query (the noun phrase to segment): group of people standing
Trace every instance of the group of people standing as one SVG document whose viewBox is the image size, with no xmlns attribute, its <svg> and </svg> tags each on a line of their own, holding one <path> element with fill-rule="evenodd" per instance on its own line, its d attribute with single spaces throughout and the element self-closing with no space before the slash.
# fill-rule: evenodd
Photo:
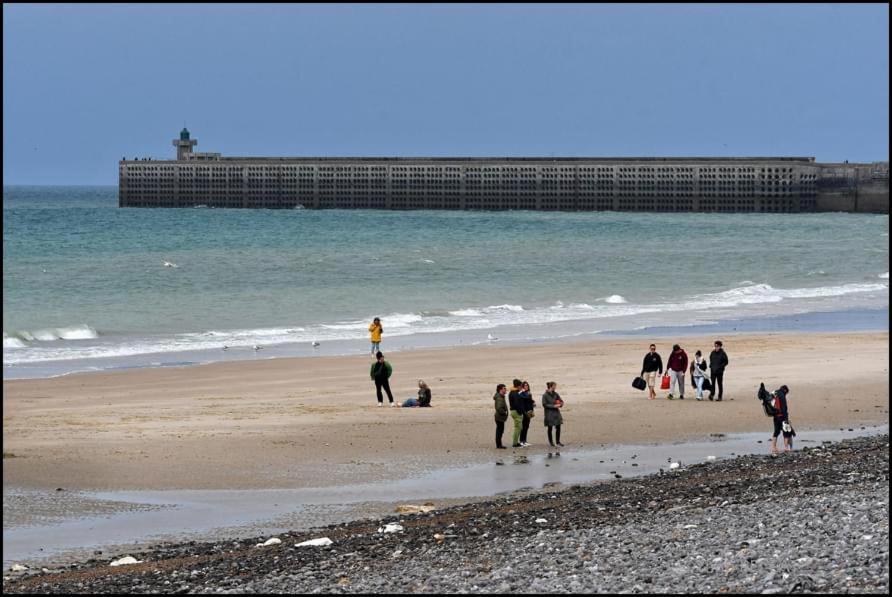
<svg viewBox="0 0 892 597">
<path fill-rule="evenodd" d="M 696 350 L 694 361 L 690 362 L 687 354 L 678 344 L 674 344 L 666 365 L 666 374 L 669 379 L 667 399 L 672 400 L 676 398 L 684 400 L 685 376 L 688 371 L 691 375 L 692 385 L 696 391 L 696 400 L 703 400 L 704 387 L 707 387 L 709 401 L 723 401 L 723 374 L 730 361 L 724 349 L 722 341 L 716 340 L 707 365 L 700 350 Z M 640 376 L 645 380 L 649 391 L 649 399 L 656 399 L 655 385 L 657 375 L 663 375 L 663 362 L 661 356 L 656 351 L 656 344 L 650 344 L 648 353 L 644 357 Z M 706 374 L 707 366 L 710 371 L 708 386 Z"/>
<path fill-rule="evenodd" d="M 514 379 L 510 393 L 505 384 L 498 384 L 493 398 L 495 410 L 494 418 L 496 425 L 495 441 L 497 449 L 507 449 L 502 440 L 509 414 L 514 422 L 512 448 L 526 447 L 533 445 L 527 441 L 530 422 L 535 415 L 535 403 L 528 382 Z M 564 447 L 560 437 L 562 421 L 561 409 L 563 405 L 563 401 L 557 391 L 557 383 L 552 381 L 546 383 L 546 390 L 541 399 L 541 403 L 544 411 L 543 422 L 547 430 L 548 443 L 552 447 Z"/>
</svg>

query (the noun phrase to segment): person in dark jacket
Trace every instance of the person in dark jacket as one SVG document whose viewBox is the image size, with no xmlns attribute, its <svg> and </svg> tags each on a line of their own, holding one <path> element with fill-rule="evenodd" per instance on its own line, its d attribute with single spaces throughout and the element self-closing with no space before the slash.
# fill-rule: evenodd
<svg viewBox="0 0 892 597">
<path fill-rule="evenodd" d="M 531 445 L 527 440 L 528 430 L 535 406 L 535 403 L 531 393 L 530 386 L 527 381 L 523 381 L 519 395 L 523 412 L 523 418 L 519 444 L 520 443 L 521 447 L 527 447 Z"/>
<path fill-rule="evenodd" d="M 505 397 L 507 390 L 505 384 L 498 384 L 493 399 L 494 401 L 495 413 L 494 417 L 496 425 L 496 430 L 495 439 L 497 449 L 507 449 L 502 443 L 502 437 L 504 432 L 505 424 L 508 418 L 509 411 Z"/>
<path fill-rule="evenodd" d="M 667 362 L 667 371 L 671 377 L 671 384 L 676 385 L 679 395 L 679 399 L 684 400 L 684 378 L 688 365 L 688 357 L 685 351 L 677 344 L 675 344 Z M 666 399 L 672 400 L 674 397 L 672 391 L 672 385 L 670 385 L 670 391 Z"/>
<path fill-rule="evenodd" d="M 387 392 L 391 408 L 397 406 L 394 401 L 388 380 L 392 373 L 392 367 L 390 363 L 385 360 L 383 355 L 380 351 L 376 353 L 376 362 L 371 365 L 370 378 L 375 382 L 378 405 L 379 407 L 383 406 L 382 388 Z"/>
<path fill-rule="evenodd" d="M 419 380 L 418 383 L 419 387 L 417 400 L 416 398 L 410 398 L 405 401 L 402 406 L 405 407 L 430 407 L 431 397 L 431 391 L 428 385 L 423 380 Z"/>
<path fill-rule="evenodd" d="M 654 385 L 657 374 L 662 375 L 663 371 L 663 365 L 661 357 L 656 351 L 656 344 L 651 344 L 648 352 L 644 357 L 642 368 L 640 376 L 645 379 L 649 390 L 649 399 L 654 400 L 656 396 Z"/>
<path fill-rule="evenodd" d="M 785 385 L 783 385 L 774 392 L 774 405 L 776 412 L 773 418 L 774 426 L 773 435 L 771 441 L 771 454 L 778 454 L 776 443 L 777 438 L 782 432 L 784 437 L 784 451 L 788 452 L 792 450 L 792 439 L 794 432 L 789 422 L 787 397 L 789 393 L 789 388 Z"/>
<path fill-rule="evenodd" d="M 513 420 L 514 424 L 512 447 L 515 448 L 521 447 L 520 442 L 520 435 L 523 427 L 524 411 L 524 407 L 520 396 L 522 381 L 514 378 L 511 390 L 508 395 L 510 414 Z"/>
<path fill-rule="evenodd" d="M 722 341 L 718 340 L 714 342 L 714 349 L 710 354 L 709 361 L 709 365 L 711 373 L 711 390 L 708 399 L 714 401 L 714 393 L 718 390 L 718 397 L 715 401 L 722 401 L 723 397 L 723 376 L 724 370 L 729 362 L 727 355 L 723 349 L 723 345 Z"/>
<path fill-rule="evenodd" d="M 542 398 L 542 404 L 544 411 L 544 423 L 547 429 L 548 444 L 554 448 L 555 444 L 560 447 L 564 446 L 560 440 L 560 434 L 562 422 L 562 416 L 560 410 L 563 405 L 563 401 L 557 391 L 557 383 L 552 381 L 547 383 L 547 389 Z M 556 429 L 554 441 L 552 438 L 552 428 Z"/>
</svg>

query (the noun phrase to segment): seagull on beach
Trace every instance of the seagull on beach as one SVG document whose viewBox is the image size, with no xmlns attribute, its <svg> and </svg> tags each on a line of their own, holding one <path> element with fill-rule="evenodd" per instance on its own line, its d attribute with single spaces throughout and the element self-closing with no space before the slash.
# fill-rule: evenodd
<svg viewBox="0 0 892 597">
<path fill-rule="evenodd" d="M 226 345 L 225 344 L 222 348 L 223 352 L 224 351 L 228 350 L 229 347 Z"/>
<path fill-rule="evenodd" d="M 176 268 L 179 266 L 178 265 L 169 261 L 165 260 L 163 263 L 164 267 L 169 267 Z"/>
<path fill-rule="evenodd" d="M 253 350 L 257 351 L 262 349 L 263 347 L 260 345 L 254 345 L 253 348 Z"/>
<path fill-rule="evenodd" d="M 320 343 L 314 340 L 312 343 L 313 348 L 316 348 L 320 346 Z"/>
<path fill-rule="evenodd" d="M 498 341 L 500 339 L 490 334 L 488 334 L 487 339 L 492 342 L 494 341 Z"/>
</svg>

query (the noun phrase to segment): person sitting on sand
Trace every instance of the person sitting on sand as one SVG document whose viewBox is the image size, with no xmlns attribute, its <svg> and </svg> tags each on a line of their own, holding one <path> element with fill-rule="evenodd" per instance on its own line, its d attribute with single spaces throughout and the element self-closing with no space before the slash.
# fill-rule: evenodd
<svg viewBox="0 0 892 597">
<path fill-rule="evenodd" d="M 428 385 L 422 380 L 418 380 L 419 389 L 418 392 L 418 398 L 409 398 L 401 405 L 404 407 L 431 407 L 431 391 Z"/>
<path fill-rule="evenodd" d="M 509 411 L 505 397 L 507 390 L 505 384 L 498 384 L 495 393 L 493 397 L 495 409 L 495 414 L 496 432 L 495 437 L 497 449 L 507 449 L 502 443 L 502 437 L 504 432 L 505 424 L 508 418 Z"/>
<path fill-rule="evenodd" d="M 551 381 L 547 383 L 547 389 L 542 398 L 542 404 L 544 411 L 544 424 L 547 428 L 547 432 L 548 442 L 550 446 L 555 447 L 555 443 L 559 448 L 564 446 L 560 440 L 562 417 L 560 410 L 563 405 L 563 401 L 557 391 L 557 386 L 556 382 Z M 553 442 L 552 435 L 552 428 L 555 427 L 555 436 Z"/>
<path fill-rule="evenodd" d="M 773 418 L 774 428 L 770 449 L 771 454 L 778 454 L 776 443 L 778 435 L 783 434 L 784 452 L 792 451 L 792 437 L 796 434 L 789 422 L 787 397 L 789 393 L 789 389 L 785 384 L 773 392 L 774 405 L 776 413 Z"/>
</svg>

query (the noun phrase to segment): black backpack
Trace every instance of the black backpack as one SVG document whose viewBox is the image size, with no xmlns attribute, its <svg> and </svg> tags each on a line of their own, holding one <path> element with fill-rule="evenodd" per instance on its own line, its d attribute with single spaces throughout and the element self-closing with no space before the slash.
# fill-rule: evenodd
<svg viewBox="0 0 892 597">
<path fill-rule="evenodd" d="M 774 405 L 774 395 L 766 390 L 764 383 L 760 383 L 760 387 L 757 396 L 761 402 L 766 416 L 773 417 L 780 413 L 778 411 Z"/>
</svg>

